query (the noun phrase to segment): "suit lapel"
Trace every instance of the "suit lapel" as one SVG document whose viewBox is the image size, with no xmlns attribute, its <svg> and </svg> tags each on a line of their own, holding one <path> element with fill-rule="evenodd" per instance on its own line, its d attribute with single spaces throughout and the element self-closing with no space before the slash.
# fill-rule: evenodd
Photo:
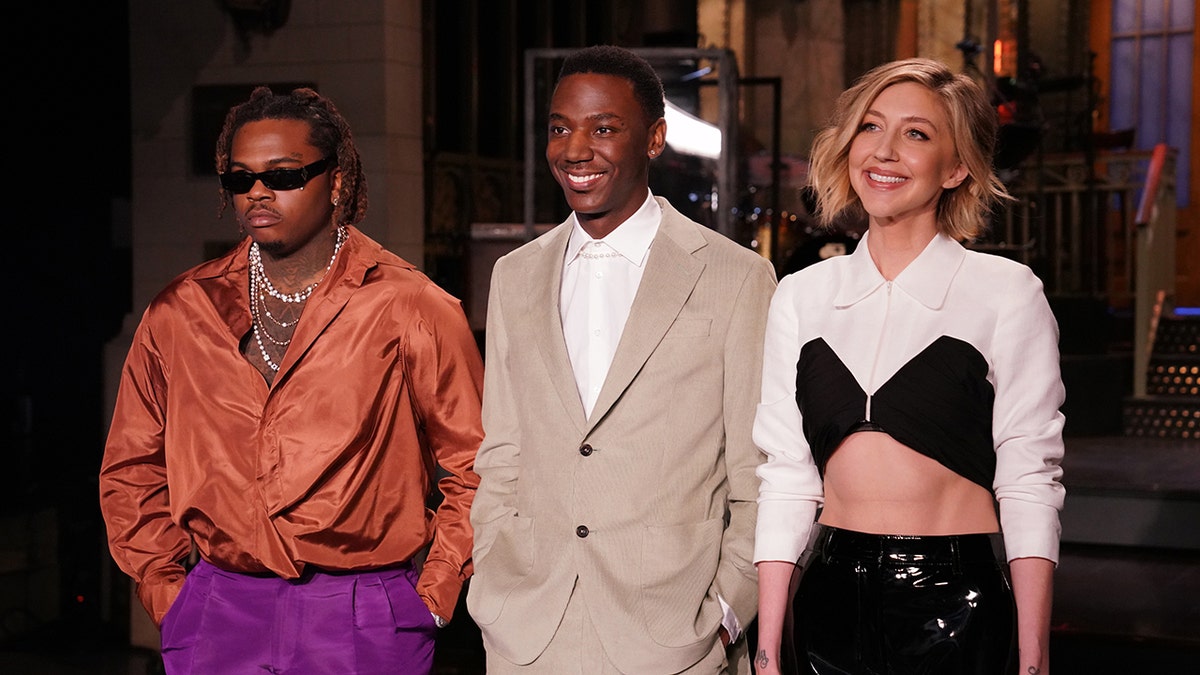
<svg viewBox="0 0 1200 675">
<path fill-rule="evenodd" d="M 534 329 L 535 342 L 548 371 L 553 385 L 572 423 L 581 435 L 585 422 L 583 405 L 578 392 L 564 337 L 559 307 L 564 254 L 571 230 L 570 226 L 560 226 L 554 235 L 549 238 L 528 269 L 527 283 L 517 287 L 529 289 L 528 317 Z"/>
<path fill-rule="evenodd" d="M 656 348 L 690 296 L 705 265 L 691 254 L 706 242 L 693 228 L 697 227 L 660 199 L 663 209 L 663 220 L 649 252 L 646 268 L 610 368 L 585 430 L 590 432 L 605 415 L 633 380 Z"/>
</svg>

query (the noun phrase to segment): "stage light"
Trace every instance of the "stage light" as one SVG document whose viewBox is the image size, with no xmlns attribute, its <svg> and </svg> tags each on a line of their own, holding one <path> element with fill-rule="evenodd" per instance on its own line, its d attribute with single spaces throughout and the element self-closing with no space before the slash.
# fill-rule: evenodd
<svg viewBox="0 0 1200 675">
<path fill-rule="evenodd" d="M 665 100 L 665 117 L 667 125 L 666 143 L 676 152 L 713 159 L 720 158 L 722 143 L 722 132 L 717 126 L 698 118 L 675 105 L 669 100 Z"/>
</svg>

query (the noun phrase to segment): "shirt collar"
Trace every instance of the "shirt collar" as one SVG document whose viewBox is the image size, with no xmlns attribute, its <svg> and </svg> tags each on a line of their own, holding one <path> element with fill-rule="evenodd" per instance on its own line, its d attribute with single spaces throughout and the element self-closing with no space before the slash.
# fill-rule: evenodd
<svg viewBox="0 0 1200 675">
<path fill-rule="evenodd" d="M 943 306 L 952 281 L 967 254 L 962 245 L 943 234 L 938 233 L 925 248 L 894 280 L 893 284 L 928 308 L 936 310 Z M 860 301 L 885 284 L 886 280 L 878 270 L 869 254 L 869 231 L 863 237 L 849 259 L 849 268 L 845 284 L 841 285 L 834 302 L 836 307 L 847 307 Z"/>
<path fill-rule="evenodd" d="M 648 189 L 646 199 L 636 212 L 601 240 L 594 240 L 583 229 L 574 213 L 571 213 L 572 229 L 565 254 L 565 261 L 568 266 L 576 260 L 581 249 L 587 244 L 593 241 L 602 241 L 637 267 L 641 267 L 646 259 L 646 255 L 655 236 L 662 218 L 662 209 Z"/>
</svg>

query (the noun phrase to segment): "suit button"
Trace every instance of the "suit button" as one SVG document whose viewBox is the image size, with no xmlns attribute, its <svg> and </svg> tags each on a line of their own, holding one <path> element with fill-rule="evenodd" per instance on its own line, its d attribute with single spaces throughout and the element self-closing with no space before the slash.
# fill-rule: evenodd
<svg viewBox="0 0 1200 675">
<path fill-rule="evenodd" d="M 586 538 L 590 532 L 588 526 L 581 525 L 576 528 L 576 535 L 580 538 Z"/>
<path fill-rule="evenodd" d="M 592 447 L 588 444 L 584 444 L 579 448 L 579 452 L 581 455 L 586 457 L 591 455 L 594 451 Z"/>
</svg>

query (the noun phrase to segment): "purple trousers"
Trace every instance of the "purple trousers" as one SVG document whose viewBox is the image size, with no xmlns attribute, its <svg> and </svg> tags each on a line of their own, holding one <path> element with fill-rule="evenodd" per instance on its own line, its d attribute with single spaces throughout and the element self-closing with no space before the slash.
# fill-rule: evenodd
<svg viewBox="0 0 1200 675">
<path fill-rule="evenodd" d="M 436 628 L 431 614 L 414 589 L 418 574 L 412 567 L 353 573 L 308 572 L 297 580 L 229 573 L 202 560 L 189 574 L 180 594 L 164 618 L 162 626 L 162 653 L 167 675 L 233 674 L 316 675 L 426 674 L 431 672 Z"/>
</svg>

